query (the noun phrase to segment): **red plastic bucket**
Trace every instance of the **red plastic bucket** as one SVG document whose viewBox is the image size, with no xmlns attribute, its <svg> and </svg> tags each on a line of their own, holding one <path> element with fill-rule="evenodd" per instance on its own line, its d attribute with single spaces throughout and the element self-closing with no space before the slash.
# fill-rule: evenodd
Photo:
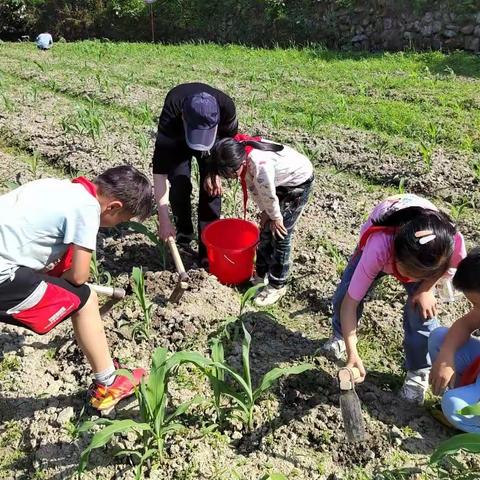
<svg viewBox="0 0 480 480">
<path fill-rule="evenodd" d="M 259 238 L 259 229 L 254 223 L 240 219 L 220 219 L 209 224 L 202 232 L 202 240 L 206 247 L 208 256 L 210 273 L 216 276 L 221 283 L 231 285 L 241 284 L 252 277 L 256 248 Z"/>
</svg>

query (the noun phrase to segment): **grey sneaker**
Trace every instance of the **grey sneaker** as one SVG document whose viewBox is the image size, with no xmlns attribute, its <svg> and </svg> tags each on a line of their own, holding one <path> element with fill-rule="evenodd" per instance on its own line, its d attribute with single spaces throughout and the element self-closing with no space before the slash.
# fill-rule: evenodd
<svg viewBox="0 0 480 480">
<path fill-rule="evenodd" d="M 283 297 L 287 291 L 287 287 L 285 286 L 278 289 L 268 285 L 259 290 L 253 301 L 256 306 L 261 307 L 269 306 L 275 303 Z"/>
<path fill-rule="evenodd" d="M 430 368 L 423 368 L 425 369 L 411 370 L 408 371 L 403 385 L 399 393 L 400 398 L 420 406 L 423 405 L 425 397 L 425 393 L 428 387 L 428 380 Z"/>
<path fill-rule="evenodd" d="M 334 360 L 340 360 L 345 358 L 346 349 L 344 340 L 333 335 L 332 335 L 329 340 L 323 344 L 321 348 L 321 352 L 326 356 Z"/>
<path fill-rule="evenodd" d="M 262 277 L 255 274 L 250 280 L 251 284 L 254 286 L 259 285 L 261 284 L 268 285 L 268 276 Z"/>
</svg>

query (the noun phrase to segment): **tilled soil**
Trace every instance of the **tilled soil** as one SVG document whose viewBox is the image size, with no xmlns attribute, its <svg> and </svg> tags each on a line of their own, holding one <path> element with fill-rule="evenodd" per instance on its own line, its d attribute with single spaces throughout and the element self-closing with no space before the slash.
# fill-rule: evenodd
<svg viewBox="0 0 480 480">
<path fill-rule="evenodd" d="M 316 369 L 283 380 L 258 404 L 253 432 L 243 433 L 237 425 L 228 425 L 224 430 L 210 432 L 202 428 L 215 419 L 212 407 L 206 403 L 192 409 L 186 433 L 171 437 L 167 443 L 165 460 L 157 470 L 147 471 L 144 478 L 163 479 L 259 478 L 269 471 L 281 471 L 290 478 L 307 479 L 343 478 L 357 467 L 371 475 L 390 466 L 423 465 L 431 451 L 451 433 L 433 419 L 425 408 L 415 408 L 398 399 L 397 392 L 402 381 L 401 312 L 406 295 L 394 281 L 383 281 L 367 301 L 361 329 L 361 345 L 369 374 L 358 391 L 370 440 L 354 447 L 345 442 L 337 387 L 334 379 L 337 366 L 319 354 L 319 348 L 330 333 L 330 300 L 344 263 L 356 246 L 358 228 L 375 203 L 393 191 L 400 178 L 406 178 L 408 188 L 435 199 L 442 206 L 476 186 L 476 181 L 466 170 L 466 160 L 454 154 L 444 154 L 427 175 L 420 164 L 386 155 L 379 160 L 366 135 L 340 130 L 336 139 L 319 139 L 307 148 L 317 151 L 315 188 L 295 235 L 289 294 L 274 308 L 262 313 L 251 308 L 241 317 L 252 336 L 251 360 L 254 382 L 274 366 L 312 361 Z M 73 430 L 82 409 L 91 373 L 75 342 L 69 321 L 41 338 L 12 326 L 0 325 L 0 345 L 3 360 L 0 365 L 0 451 L 8 468 L 2 468 L 0 478 L 72 479 L 82 450 L 88 443 L 88 437 L 76 437 Z M 132 338 L 132 326 L 142 318 L 140 308 L 131 296 L 104 317 L 113 354 L 132 366 L 149 367 L 150 356 L 156 347 L 163 346 L 172 351 L 187 349 L 208 353 L 208 338 L 221 331 L 230 317 L 238 315 L 240 295 L 235 289 L 221 285 L 215 278 L 195 266 L 194 257 L 183 255 L 190 277 L 190 286 L 178 306 L 167 301 L 177 279 L 167 254 L 165 266 L 157 248 L 139 234 L 121 228 L 100 234 L 97 254 L 102 268 L 111 273 L 117 285 L 127 286 L 133 265 L 144 267 L 147 293 L 154 304 L 153 329 L 150 339 Z M 19 100 L 16 111 L 0 113 L 0 130 L 6 142 L 40 154 L 45 162 L 35 176 L 51 174 L 51 165 L 70 173 L 78 171 L 92 175 L 113 164 L 133 163 L 148 173 L 148 163 L 133 144 L 128 126 L 120 121 L 111 135 L 96 141 L 81 136 L 65 137 L 51 111 L 66 113 L 73 106 L 69 97 L 42 92 L 42 102 L 35 105 Z M 113 458 L 113 452 L 133 445 L 134 439 L 128 435 L 117 438 L 111 447 L 93 452 L 86 478 L 133 479 L 132 466 L 122 458 Z M 0 154 L 2 179 L 24 183 L 32 178 L 18 152 L 2 148 Z M 192 397 L 195 392 L 209 399 L 209 388 L 188 369 L 173 386 L 174 403 Z M 241 366 L 241 336 L 233 335 L 227 346 L 227 359 L 232 366 Z M 476 241 L 476 213 L 469 212 L 459 223 L 470 244 Z M 443 306 L 441 320 L 448 325 L 467 308 L 465 301 Z M 125 419 L 137 414 L 135 400 L 123 402 L 112 415 Z M 446 188 L 432 191 L 439 177 Z M 11 187 L 4 182 L 3 191 Z"/>
</svg>

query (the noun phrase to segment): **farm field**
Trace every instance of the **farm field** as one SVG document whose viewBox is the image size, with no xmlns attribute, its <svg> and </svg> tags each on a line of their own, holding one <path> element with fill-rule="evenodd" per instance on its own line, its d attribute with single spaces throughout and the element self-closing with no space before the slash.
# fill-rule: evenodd
<svg viewBox="0 0 480 480">
<path fill-rule="evenodd" d="M 0 187 L 3 192 L 31 179 L 49 176 L 95 175 L 110 166 L 129 162 L 149 174 L 158 117 L 166 92 L 179 82 L 202 81 L 222 89 L 235 99 L 242 131 L 289 143 L 304 151 L 315 164 L 316 184 L 295 236 L 290 292 L 277 306 L 261 312 L 248 307 L 241 317 L 252 337 L 251 364 L 254 385 L 271 368 L 310 362 L 315 369 L 283 379 L 257 402 L 250 431 L 235 421 L 219 426 L 208 381 L 194 368 L 183 365 L 170 382 L 172 406 L 199 397 L 179 420 L 184 428 L 167 437 L 163 460 L 143 469 L 143 479 L 176 479 L 260 480 L 278 472 L 290 480 L 375 480 L 459 478 L 461 470 L 480 471 L 479 460 L 463 456 L 459 465 L 447 465 L 443 472 L 427 464 L 430 455 L 441 441 L 454 434 L 429 414 L 437 399 L 431 397 L 423 409 L 407 405 L 395 395 L 402 383 L 402 289 L 392 280 L 380 283 L 366 305 L 360 333 L 360 350 L 369 375 L 358 389 L 370 438 L 365 444 L 353 447 L 344 442 L 335 364 L 320 355 L 319 348 L 330 334 L 330 299 L 345 263 L 356 245 L 358 229 L 374 205 L 386 195 L 407 191 L 426 196 L 452 215 L 470 246 L 479 245 L 480 117 L 480 60 L 473 55 L 411 52 L 391 54 L 334 53 L 317 48 L 261 50 L 237 46 L 117 44 L 90 41 L 58 44 L 49 52 L 37 51 L 32 45 L 0 43 Z M 71 325 L 67 322 L 43 338 L 0 323 L 0 479 L 72 479 L 91 434 L 78 433 L 79 422 L 91 418 L 93 411 L 82 411 L 91 373 L 75 342 Z M 211 338 L 229 326 L 224 352 L 229 364 L 241 370 L 243 336 L 237 316 L 243 290 L 226 287 L 202 270 L 191 270 L 190 288 L 178 306 L 166 303 L 177 279 L 169 256 L 145 236 L 126 227 L 100 232 L 94 280 L 128 286 L 133 267 L 144 267 L 147 298 L 153 303 L 150 336 L 135 335 L 134 325 L 142 325 L 143 309 L 132 295 L 104 316 L 112 352 L 127 364 L 149 368 L 154 349 L 164 346 L 172 352 L 191 350 L 208 355 Z M 135 460 L 114 454 L 140 445 L 133 432 L 118 436 L 106 447 L 93 451 L 83 479 L 134 479 Z M 241 191 L 232 183 L 224 198 L 224 216 L 240 214 Z M 463 300 L 442 306 L 440 320 L 448 325 L 469 307 Z M 110 415 L 118 419 L 139 418 L 137 401 L 126 401 Z M 191 257 L 185 256 L 186 267 L 196 268 Z M 147 224 L 155 230 L 153 217 Z"/>
</svg>

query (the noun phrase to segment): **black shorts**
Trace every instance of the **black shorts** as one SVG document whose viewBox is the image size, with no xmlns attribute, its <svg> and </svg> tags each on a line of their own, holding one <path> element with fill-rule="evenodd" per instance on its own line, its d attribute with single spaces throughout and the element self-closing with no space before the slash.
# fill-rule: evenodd
<svg viewBox="0 0 480 480">
<path fill-rule="evenodd" d="M 64 279 L 52 277 L 25 267 L 20 267 L 15 273 L 15 277 L 11 280 L 0 283 L 0 322 L 21 326 L 39 334 L 44 334 L 82 308 L 90 297 L 90 289 L 87 285 L 75 286 Z"/>
</svg>

